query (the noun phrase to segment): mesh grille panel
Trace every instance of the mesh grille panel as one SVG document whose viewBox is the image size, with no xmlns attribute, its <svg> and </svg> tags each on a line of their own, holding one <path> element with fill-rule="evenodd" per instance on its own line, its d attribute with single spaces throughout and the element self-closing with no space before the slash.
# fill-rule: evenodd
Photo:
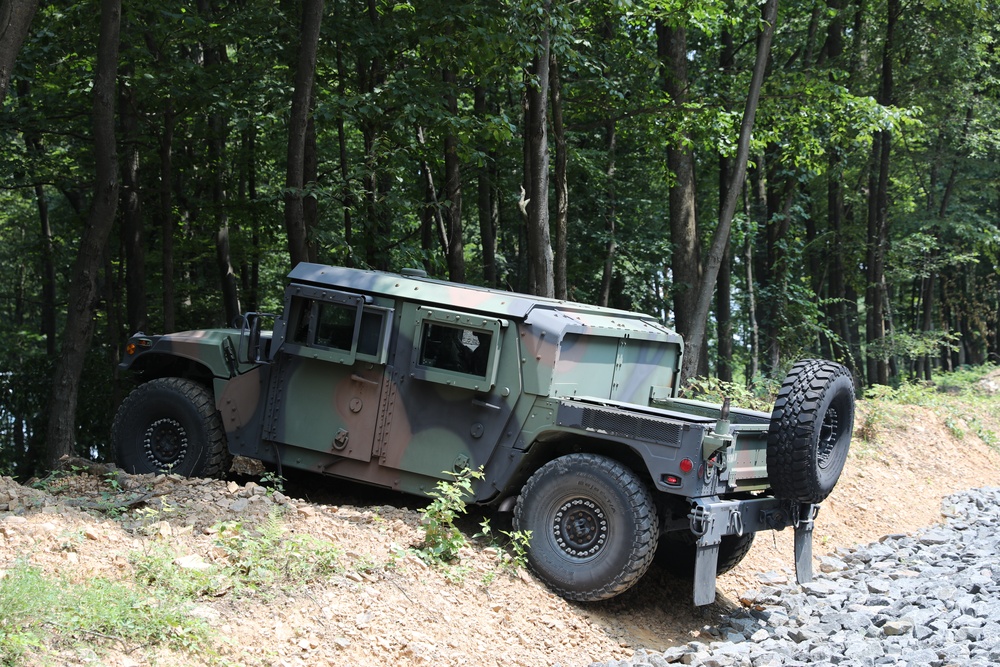
<svg viewBox="0 0 1000 667">
<path fill-rule="evenodd" d="M 603 410 L 599 408 L 589 408 L 582 409 L 581 426 L 589 430 L 602 432 L 615 436 L 635 438 L 651 442 L 679 445 L 681 437 L 681 427 L 677 424 L 618 411 Z"/>
</svg>

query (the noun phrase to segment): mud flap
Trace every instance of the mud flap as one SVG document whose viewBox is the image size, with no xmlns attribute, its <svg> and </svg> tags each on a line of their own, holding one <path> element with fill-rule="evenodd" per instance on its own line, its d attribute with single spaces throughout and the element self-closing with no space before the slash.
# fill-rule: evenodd
<svg viewBox="0 0 1000 667">
<path fill-rule="evenodd" d="M 703 545 L 704 537 L 698 540 L 696 551 L 693 599 L 694 605 L 699 606 L 711 604 L 716 599 L 716 577 L 720 544 L 719 542 L 712 544 Z"/>
<path fill-rule="evenodd" d="M 796 579 L 799 584 L 810 582 L 812 578 L 812 539 L 814 520 L 818 507 L 811 504 L 802 504 L 799 509 L 799 519 L 794 528 L 794 551 Z"/>
</svg>

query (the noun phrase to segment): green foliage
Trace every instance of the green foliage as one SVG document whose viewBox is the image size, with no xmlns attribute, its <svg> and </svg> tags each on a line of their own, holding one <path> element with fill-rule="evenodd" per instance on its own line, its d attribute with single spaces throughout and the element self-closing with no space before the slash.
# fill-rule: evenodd
<svg viewBox="0 0 1000 667">
<path fill-rule="evenodd" d="M 982 386 L 987 376 L 996 371 L 996 366 L 989 365 L 980 367 L 966 367 L 951 373 L 941 374 L 936 382 L 903 382 L 897 387 L 875 385 L 866 391 L 861 413 L 863 417 L 857 424 L 857 434 L 864 441 L 877 444 L 879 435 L 899 422 L 898 405 L 916 405 L 932 409 L 943 418 L 945 426 L 954 438 L 962 441 L 970 431 L 986 444 L 996 449 L 1000 444 L 997 434 L 1000 424 L 994 417 L 998 400 L 996 393 L 984 390 Z"/>
<path fill-rule="evenodd" d="M 467 512 L 466 499 L 473 497 L 472 481 L 483 477 L 482 469 L 477 471 L 466 469 L 458 473 L 444 471 L 454 479 L 451 481 L 441 480 L 437 482 L 435 489 L 428 494 L 433 500 L 425 507 L 419 510 L 422 516 L 421 525 L 424 532 L 424 540 L 417 550 L 417 554 L 424 560 L 430 563 L 443 565 L 450 563 L 456 559 L 460 550 L 468 544 L 466 537 L 455 525 L 455 519 Z"/>
<path fill-rule="evenodd" d="M 251 527 L 241 522 L 225 522 L 217 526 L 216 542 L 226 556 L 225 570 L 233 581 L 238 590 L 249 590 L 255 592 L 265 592 L 285 586 L 300 586 L 341 571 L 340 559 L 341 551 L 332 543 L 307 535 L 290 535 L 277 514 L 273 514 L 261 526 Z"/>
<path fill-rule="evenodd" d="M 480 522 L 481 532 L 476 536 L 486 538 L 497 550 L 500 570 L 509 573 L 514 573 L 527 566 L 527 556 L 532 536 L 532 531 L 510 531 L 500 530 L 499 533 L 504 536 L 504 540 L 498 540 L 488 519 Z"/>
<path fill-rule="evenodd" d="M 860 414 L 861 418 L 858 422 L 856 429 L 857 435 L 866 443 L 877 444 L 879 435 L 886 424 L 887 419 L 888 405 L 896 395 L 896 390 L 886 385 L 874 385 L 866 390 L 865 395 L 866 400 Z"/>
<path fill-rule="evenodd" d="M 448 273 L 436 215 L 460 211 L 466 281 L 485 282 L 484 229 L 496 235 L 496 285 L 523 290 L 530 284 L 519 193 L 524 180 L 524 98 L 544 27 L 560 69 L 568 180 L 567 282 L 570 299 L 601 301 L 605 263 L 612 270 L 609 305 L 644 311 L 674 323 L 672 294 L 693 287 L 673 282 L 672 249 L 683 241 L 705 249 L 719 215 L 719 160 L 734 157 L 760 20 L 760 5 L 718 2 L 462 3 L 376 3 L 376 8 L 337 0 L 322 20 L 312 121 L 317 175 L 303 192 L 317 213 L 309 232 L 320 262 L 375 268 L 425 267 L 437 277 Z M 934 2 L 909 8 L 895 23 L 892 103 L 878 103 L 880 66 L 864 66 L 885 50 L 885 12 L 847 8 L 818 11 L 806 2 L 782 7 L 751 145 L 751 168 L 730 245 L 735 376 L 755 358 L 772 378 L 785 360 L 804 354 L 844 360 L 864 383 L 864 355 L 897 362 L 954 355 L 951 365 L 983 362 L 1000 352 L 1000 235 L 996 184 L 1000 175 L 1000 116 L 996 22 L 988 4 Z M 177 0 L 123 12 L 118 85 L 130 101 L 119 105 L 119 154 L 137 149 L 142 258 L 125 255 L 131 238 L 120 224 L 107 244 L 95 329 L 79 393 L 78 455 L 108 459 L 107 438 L 115 402 L 127 388 L 115 372 L 119 348 L 133 326 L 164 331 L 166 285 L 173 283 L 174 330 L 224 325 L 217 235 L 224 224 L 242 307 L 277 312 L 288 261 L 283 225 L 288 129 L 300 4 L 251 2 L 217 5 L 205 13 Z M 54 353 L 60 345 L 72 267 L 92 195 L 94 151 L 90 117 L 98 13 L 85 3 L 41 5 L 0 110 L 0 426 L 0 467 L 24 480 L 40 470 Z M 894 335 L 868 341 L 863 301 L 871 279 L 866 275 L 873 143 L 884 132 L 891 141 L 886 239 L 886 303 Z M 657 25 L 683 29 L 686 42 L 686 100 L 671 100 L 663 88 L 674 67 L 662 58 Z M 670 224 L 671 200 L 681 194 L 696 198 L 697 238 L 673 239 Z M 694 189 L 680 194 L 666 155 L 680 145 L 695 152 Z M 454 137 L 465 201 L 448 202 L 444 188 L 445 137 Z M 126 283 L 139 267 L 146 271 L 139 300 Z M 135 112 L 135 135 L 125 137 L 125 112 Z M 145 310 L 139 324 L 129 323 L 130 306 Z M 45 340 L 51 310 L 56 340 Z"/>
<path fill-rule="evenodd" d="M 217 597 L 233 589 L 232 577 L 221 568 L 213 567 L 203 569 L 180 567 L 176 562 L 181 555 L 166 542 L 157 541 L 130 555 L 130 560 L 135 570 L 136 581 L 147 587 L 191 600 L 203 597 Z"/>
<path fill-rule="evenodd" d="M 268 494 L 272 495 L 275 491 L 280 492 L 285 492 L 285 478 L 275 472 L 268 470 L 263 473 L 260 478 L 260 482 L 268 488 Z"/>
<path fill-rule="evenodd" d="M 260 526 L 250 526 L 240 522 L 224 522 L 213 526 L 214 542 L 222 557 L 210 562 L 196 558 L 195 566 L 181 567 L 177 559 L 193 554 L 182 554 L 166 541 L 152 541 L 143 550 L 133 553 L 131 558 L 139 581 L 147 586 L 189 599 L 227 594 L 269 596 L 282 589 L 299 587 L 342 571 L 341 550 L 331 543 L 308 535 L 290 535 L 278 514 L 273 514 Z"/>
<path fill-rule="evenodd" d="M 95 648 L 103 646 L 130 651 L 160 646 L 200 653 L 209 647 L 209 631 L 204 622 L 190 615 L 183 601 L 158 590 L 135 590 L 128 586 L 101 578 L 93 578 L 82 582 L 47 577 L 34 567 L 18 561 L 0 581 L 0 664 L 18 664 L 29 655 L 43 656 L 66 645 L 80 644 Z"/>
<path fill-rule="evenodd" d="M 910 360 L 924 356 L 937 354 L 942 349 L 955 351 L 959 349 L 961 336 L 955 333 L 946 331 L 938 331 L 916 332 L 898 331 L 880 340 L 868 344 L 869 354 L 878 358 L 888 359 L 891 355 Z"/>
<path fill-rule="evenodd" d="M 767 412 L 771 411 L 776 393 L 780 386 L 780 381 L 773 381 L 760 377 L 756 378 L 750 385 L 746 386 L 732 382 L 723 381 L 713 377 L 697 377 L 689 380 L 680 392 L 681 397 L 690 398 L 713 403 L 721 403 L 728 397 L 731 401 L 732 407 L 738 407 Z"/>
</svg>

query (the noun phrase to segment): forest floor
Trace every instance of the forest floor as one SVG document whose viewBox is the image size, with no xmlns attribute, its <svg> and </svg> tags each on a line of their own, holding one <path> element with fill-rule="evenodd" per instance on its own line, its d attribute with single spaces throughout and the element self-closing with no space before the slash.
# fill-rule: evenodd
<svg viewBox="0 0 1000 667">
<path fill-rule="evenodd" d="M 483 515 L 468 516 L 461 525 L 470 539 L 455 566 L 430 567 L 416 555 L 422 540 L 420 500 L 317 478 L 286 486 L 284 493 L 266 489 L 247 476 L 225 481 L 75 472 L 26 487 L 0 477 L 0 540 L 0 663 L 33 665 L 347 665 L 586 665 L 593 661 L 626 658 L 639 649 L 658 650 L 693 641 L 712 641 L 711 629 L 724 613 L 752 601 L 760 573 L 777 572 L 792 578 L 792 530 L 760 534 L 742 565 L 719 579 L 717 602 L 703 609 L 692 606 L 690 582 L 674 578 L 655 565 L 637 587 L 613 600 L 585 605 L 562 600 L 482 538 L 472 538 Z M 814 558 L 889 534 L 910 532 L 941 520 L 941 498 L 961 489 L 1000 485 L 1000 409 L 1000 370 L 972 385 L 975 401 L 967 402 L 948 386 L 924 390 L 918 406 L 881 399 L 860 402 L 852 451 L 839 485 L 821 508 L 815 527 Z M 122 610 L 91 618 L 78 610 L 94 602 L 66 596 L 81 589 L 92 590 L 105 611 L 124 601 Z M 17 614 L 44 598 L 45 582 L 55 582 L 56 594 L 48 608 L 65 607 L 63 615 L 46 616 L 42 610 Z M 144 634 L 141 625 L 176 607 L 180 612 Z"/>
</svg>

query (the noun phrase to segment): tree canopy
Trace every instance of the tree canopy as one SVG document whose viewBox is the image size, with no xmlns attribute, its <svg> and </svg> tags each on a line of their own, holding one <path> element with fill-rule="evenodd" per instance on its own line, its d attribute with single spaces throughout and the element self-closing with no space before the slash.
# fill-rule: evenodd
<svg viewBox="0 0 1000 667">
<path fill-rule="evenodd" d="M 277 310 L 285 273 L 300 259 L 385 270 L 419 267 L 441 278 L 649 312 L 690 338 L 689 373 L 748 383 L 779 377 L 798 357 L 819 356 L 846 363 L 860 385 L 932 378 L 935 370 L 1000 360 L 1000 70 L 996 3 L 827 0 L 739 3 L 722 0 L 598 0 L 586 3 L 516 0 L 445 3 L 436 0 L 168 1 L 157 3 L 45 3 L 0 1 L 0 206 L 0 468 L 25 474 L 63 450 L 104 457 L 111 414 L 126 388 L 115 367 L 124 338 L 135 331 L 162 332 L 227 324 L 242 310 Z M 80 405 L 57 407 L 70 382 Z M 49 421 L 56 409 L 76 414 L 68 425 Z M 46 456 L 45 437 L 68 428 Z M 82 350 L 67 372 L 68 350 Z M 117 8 L 120 31 L 107 23 Z"/>
</svg>

